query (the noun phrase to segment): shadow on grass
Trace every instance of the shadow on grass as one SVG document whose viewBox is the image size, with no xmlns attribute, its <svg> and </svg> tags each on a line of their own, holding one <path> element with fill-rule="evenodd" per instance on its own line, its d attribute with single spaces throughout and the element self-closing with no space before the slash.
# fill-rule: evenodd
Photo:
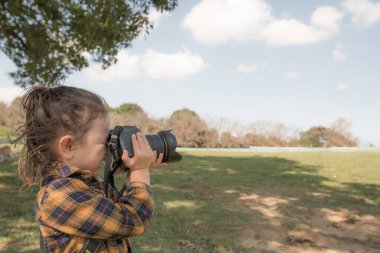
<svg viewBox="0 0 380 253">
<path fill-rule="evenodd" d="M 156 180 L 158 184 L 166 185 L 172 189 L 180 190 L 186 193 L 186 189 L 203 198 L 210 198 L 206 193 L 218 195 L 229 189 L 247 193 L 253 190 L 262 195 L 275 196 L 281 198 L 296 198 L 294 205 L 307 205 L 311 207 L 340 208 L 345 208 L 356 211 L 359 214 L 378 214 L 380 211 L 380 185 L 360 183 L 340 183 L 332 178 L 327 177 L 322 175 L 318 175 L 319 166 L 314 166 L 301 164 L 295 161 L 274 157 L 204 157 L 186 156 L 183 163 L 176 165 L 173 169 L 169 169 L 158 171 L 153 174 L 153 180 Z"/>
<path fill-rule="evenodd" d="M 159 170 L 153 173 L 152 180 L 157 208 L 156 215 L 151 228 L 144 237 L 135 240 L 139 248 L 138 252 L 153 252 L 153 248 L 160 252 L 304 252 L 305 247 L 321 250 L 336 250 L 336 252 L 349 252 L 349 248 L 359 248 L 350 252 L 370 252 L 379 246 L 380 239 L 371 236 L 380 232 L 379 216 L 371 228 L 371 219 L 380 212 L 380 185 L 360 183 L 341 183 L 318 173 L 320 168 L 290 160 L 276 157 L 232 157 L 194 156 L 186 155 L 181 163 L 168 168 Z M 362 238 L 343 231 L 362 232 L 369 228 L 373 231 Z M 179 205 L 176 209 L 167 205 L 176 201 L 190 201 L 191 205 Z M 346 246 L 342 246 L 338 239 L 332 237 L 345 238 Z M 371 216 L 368 222 L 363 217 Z M 143 250 L 150 244 L 150 250 Z"/>
</svg>

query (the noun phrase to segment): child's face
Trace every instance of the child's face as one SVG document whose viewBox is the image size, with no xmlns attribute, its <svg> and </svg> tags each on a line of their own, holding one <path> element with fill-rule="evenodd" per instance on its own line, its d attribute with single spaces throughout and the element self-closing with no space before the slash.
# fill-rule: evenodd
<svg viewBox="0 0 380 253">
<path fill-rule="evenodd" d="M 110 125 L 110 120 L 108 115 L 104 116 L 101 116 L 97 118 L 90 123 L 91 127 L 86 134 L 83 140 L 76 145 L 74 154 L 73 158 L 70 162 L 70 164 L 82 170 L 90 170 L 96 173 L 101 163 L 105 156 L 106 150 L 105 144 L 108 136 L 108 132 Z"/>
</svg>

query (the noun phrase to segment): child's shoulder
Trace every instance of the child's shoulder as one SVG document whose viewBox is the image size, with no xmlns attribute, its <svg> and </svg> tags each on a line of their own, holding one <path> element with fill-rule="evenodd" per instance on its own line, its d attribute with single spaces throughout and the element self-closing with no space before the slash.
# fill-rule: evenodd
<svg viewBox="0 0 380 253">
<path fill-rule="evenodd" d="M 79 178 L 71 177 L 64 177 L 62 178 L 56 178 L 51 180 L 44 185 L 44 186 L 40 189 L 50 193 L 53 192 L 70 192 L 85 191 L 89 189 L 90 187 L 84 181 Z"/>
<path fill-rule="evenodd" d="M 41 204 L 50 203 L 56 204 L 59 202 L 65 202 L 69 201 L 80 202 L 82 203 L 91 199 L 96 195 L 97 196 L 102 195 L 102 191 L 99 190 L 95 191 L 92 187 L 88 186 L 85 182 L 80 179 L 76 178 L 67 177 L 65 178 L 57 178 L 52 180 L 47 184 L 41 188 L 37 195 L 37 202 Z"/>
</svg>

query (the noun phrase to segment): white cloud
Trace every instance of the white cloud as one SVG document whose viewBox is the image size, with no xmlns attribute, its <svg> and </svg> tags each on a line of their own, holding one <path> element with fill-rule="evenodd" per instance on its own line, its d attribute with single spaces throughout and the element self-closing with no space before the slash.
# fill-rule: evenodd
<svg viewBox="0 0 380 253">
<path fill-rule="evenodd" d="M 335 61 L 342 61 L 346 59 L 347 57 L 344 51 L 344 48 L 342 44 L 340 43 L 338 43 L 332 51 L 332 56 Z"/>
<path fill-rule="evenodd" d="M 352 15 L 352 22 L 357 25 L 360 26 L 369 26 L 375 23 L 380 21 L 380 2 L 374 2 L 367 0 L 345 0 L 342 4 L 345 10 Z"/>
<path fill-rule="evenodd" d="M 285 73 L 283 77 L 285 78 L 283 79 L 289 80 L 293 80 L 298 79 L 299 76 L 298 73 L 294 72 L 288 72 L 286 73 Z"/>
<path fill-rule="evenodd" d="M 162 20 L 164 18 L 169 17 L 173 14 L 169 12 L 161 12 L 155 9 L 153 9 L 149 12 L 148 17 L 151 23 L 153 23 L 153 26 L 156 27 L 157 27 Z"/>
<path fill-rule="evenodd" d="M 148 49 L 142 58 L 142 66 L 146 74 L 152 78 L 157 79 L 181 79 L 185 77 L 199 72 L 208 67 L 202 57 L 196 54 L 192 53 L 186 49 L 171 54 L 167 54 Z"/>
<path fill-rule="evenodd" d="M 148 18 L 150 22 L 153 26 L 153 30 L 157 28 L 163 19 L 171 16 L 173 14 L 169 12 L 161 12 L 153 8 L 149 11 L 148 16 Z M 140 32 L 139 37 L 138 35 L 137 40 L 142 40 L 147 38 L 148 37 L 148 33 L 144 32 Z"/>
<path fill-rule="evenodd" d="M 258 65 L 254 63 L 252 64 L 239 64 L 236 69 L 238 73 L 242 73 L 246 74 L 256 71 L 258 69 Z"/>
<path fill-rule="evenodd" d="M 282 19 L 280 20 L 276 20 L 268 24 L 265 29 L 262 33 L 261 37 L 265 40 L 266 44 L 273 46 L 281 46 L 299 44 L 307 44 L 317 42 L 328 38 L 329 34 L 325 32 L 316 30 L 315 28 L 304 24 L 297 20 L 293 19 Z"/>
<path fill-rule="evenodd" d="M 333 33 L 338 31 L 339 29 L 339 21 L 343 18 L 344 14 L 341 13 L 331 6 L 323 6 L 318 8 L 312 13 L 311 20 L 310 20 L 313 27 L 322 31 L 329 33 Z"/>
<path fill-rule="evenodd" d="M 333 7 L 329 6 L 318 7 L 311 16 L 310 25 L 304 23 L 296 19 L 288 18 L 277 18 L 272 15 L 271 6 L 267 4 L 264 0 L 203 0 L 192 8 L 183 21 L 182 24 L 185 29 L 189 29 L 196 40 L 209 46 L 213 46 L 230 41 L 246 42 L 259 41 L 272 46 L 280 46 L 296 44 L 303 44 L 319 42 L 328 38 L 335 32 L 339 31 L 339 22 L 342 18 L 343 14 L 339 12 Z"/>
<path fill-rule="evenodd" d="M 25 91 L 21 88 L 17 86 L 14 85 L 13 87 L 11 86 L 7 87 L 9 86 L 1 87 L 0 85 L 0 101 L 9 104 L 13 101 L 13 99 L 19 96 L 22 96 Z"/>
<path fill-rule="evenodd" d="M 221 0 L 217 1 L 213 0 L 204 0 L 192 8 L 183 21 L 183 27 L 190 30 L 195 38 L 197 40 L 207 45 L 211 46 L 231 40 L 236 40 L 241 42 L 253 40 L 260 34 L 263 27 L 272 19 L 270 6 L 260 0 L 241 0 L 237 1 L 233 0 Z"/>
<path fill-rule="evenodd" d="M 347 84 L 343 83 L 338 83 L 336 87 L 336 90 L 342 92 L 348 90 L 349 86 Z"/>
<path fill-rule="evenodd" d="M 143 72 L 151 78 L 160 79 L 180 79 L 199 72 L 208 66 L 205 62 L 202 57 L 193 53 L 186 49 L 169 54 L 166 54 L 149 49 L 142 55 L 131 54 L 124 50 L 119 52 L 118 57 L 118 62 L 115 64 L 104 70 L 101 68 L 100 64 L 95 64 L 84 70 L 85 78 L 93 82 L 107 83 L 119 81 L 122 81 L 139 77 Z"/>
<path fill-rule="evenodd" d="M 104 70 L 101 68 L 100 64 L 95 64 L 90 66 L 89 68 L 85 69 L 84 74 L 87 79 L 93 82 L 106 82 L 121 81 L 134 78 L 138 76 L 139 72 L 139 66 L 140 56 L 131 54 L 124 50 L 119 52 L 117 56 L 117 63 Z"/>
</svg>

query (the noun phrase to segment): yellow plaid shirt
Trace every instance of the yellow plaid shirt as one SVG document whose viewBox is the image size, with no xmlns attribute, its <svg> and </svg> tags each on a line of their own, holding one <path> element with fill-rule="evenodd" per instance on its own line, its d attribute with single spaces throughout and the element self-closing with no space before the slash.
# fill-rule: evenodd
<svg viewBox="0 0 380 253">
<path fill-rule="evenodd" d="M 109 199 L 105 197 L 103 184 L 98 178 L 94 177 L 91 171 L 84 171 L 65 165 L 58 165 L 42 168 L 43 177 L 40 190 L 37 195 L 35 210 L 35 219 L 39 222 L 41 234 L 45 240 L 49 252 L 79 252 L 88 238 L 100 239 L 101 243 L 100 252 L 129 252 L 130 245 L 128 237 L 142 235 L 150 221 L 154 208 L 150 186 L 140 182 L 134 182 L 129 185 L 123 195 L 118 199 Z"/>
</svg>

